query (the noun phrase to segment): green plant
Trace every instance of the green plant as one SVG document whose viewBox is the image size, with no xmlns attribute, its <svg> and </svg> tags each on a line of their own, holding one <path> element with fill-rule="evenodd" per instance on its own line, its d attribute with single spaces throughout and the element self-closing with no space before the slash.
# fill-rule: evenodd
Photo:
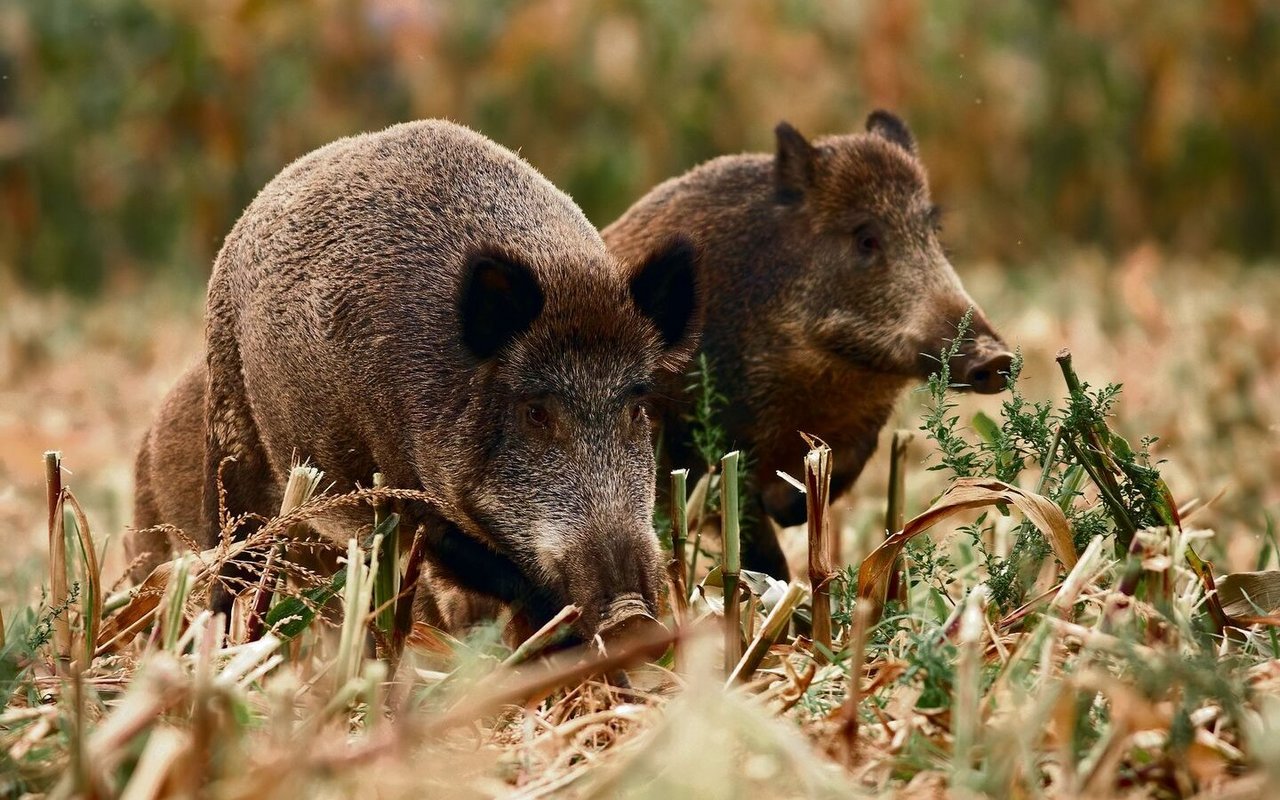
<svg viewBox="0 0 1280 800">
<path fill-rule="evenodd" d="M 1175 524 L 1175 513 L 1156 466 L 1150 462 L 1149 447 L 1153 439 L 1145 437 L 1137 450 L 1107 427 L 1122 389 L 1117 383 L 1094 389 L 1076 377 L 1068 355 L 1058 357 L 1069 392 L 1059 408 L 1046 401 L 1027 401 L 1019 385 L 1023 362 L 1021 352 L 1014 357 L 1009 376 L 1009 396 L 1003 402 L 998 422 L 979 412 L 966 430 L 949 395 L 951 376 L 950 363 L 959 353 L 971 323 L 971 311 L 960 322 L 957 334 L 939 356 L 939 368 L 927 383 L 928 405 L 921 428 L 937 448 L 936 461 L 929 467 L 957 478 L 989 476 L 1018 487 L 1030 470 L 1033 478 L 1032 490 L 1056 502 L 1068 517 L 1078 552 L 1096 537 L 1114 536 L 1120 553 L 1127 549 L 1135 532 L 1141 528 Z M 995 602 L 1007 611 L 1024 600 L 1027 585 L 1051 550 L 1043 535 L 1026 521 L 1016 526 L 1007 556 L 997 555 L 990 546 L 995 530 L 995 519 L 984 513 L 975 523 L 961 528 L 978 558 Z M 1083 500 L 1083 481 L 1087 479 L 1095 486 L 1103 502 L 1095 504 Z"/>
<path fill-rule="evenodd" d="M 30 629 L 26 637 L 26 643 L 28 651 L 34 651 L 50 643 L 53 638 L 55 625 L 58 620 L 63 619 L 79 599 L 80 587 L 79 582 L 73 582 L 70 586 L 67 594 L 63 600 L 40 614 L 36 622 Z M 47 598 L 42 591 L 41 608 L 47 605 Z"/>
<path fill-rule="evenodd" d="M 691 368 L 688 377 L 687 392 L 692 401 L 692 408 L 685 418 L 688 425 L 690 443 L 702 463 L 706 484 L 701 503 L 690 507 L 688 518 L 692 521 L 695 531 L 688 573 L 690 580 L 694 578 L 699 557 L 705 554 L 701 547 L 701 521 L 709 515 L 720 513 L 722 492 L 720 477 L 720 465 L 722 456 L 733 449 L 727 433 L 720 423 L 719 418 L 727 399 L 717 389 L 711 365 L 705 354 L 701 352 Z M 739 524 L 746 532 L 741 541 L 749 542 L 754 520 L 753 506 L 749 503 L 751 483 L 751 455 L 748 450 L 738 449 L 736 486 L 738 502 L 737 517 Z M 662 513 L 660 531 L 669 529 L 670 523 Z M 674 465 L 678 467 L 687 467 L 691 465 Z"/>
</svg>

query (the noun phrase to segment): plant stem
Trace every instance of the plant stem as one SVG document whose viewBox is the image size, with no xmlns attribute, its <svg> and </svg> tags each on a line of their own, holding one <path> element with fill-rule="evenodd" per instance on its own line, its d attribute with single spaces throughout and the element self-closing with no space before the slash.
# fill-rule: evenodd
<svg viewBox="0 0 1280 800">
<path fill-rule="evenodd" d="M 272 546 L 267 556 L 246 625 L 246 641 L 258 640 L 265 631 L 265 619 L 274 597 L 279 576 L 275 564 L 276 558 L 285 558 L 285 543 L 279 543 Z M 280 517 L 290 513 L 310 499 L 318 487 L 324 473 L 313 466 L 296 465 L 291 469 L 280 507 Z M 286 538 L 291 537 L 295 531 L 286 531 Z"/>
<path fill-rule="evenodd" d="M 572 631 L 572 626 L 581 617 L 581 609 L 575 605 L 566 605 L 556 615 L 516 648 L 502 663 L 503 667 L 513 667 L 526 661 L 562 639 Z"/>
<path fill-rule="evenodd" d="M 831 450 L 826 444 L 816 443 L 804 458 L 805 473 L 808 545 L 808 567 L 812 598 L 812 640 L 819 646 L 816 656 L 817 663 L 826 663 L 826 654 L 832 650 L 832 627 L 829 583 L 834 574 L 829 518 L 830 504 Z"/>
<path fill-rule="evenodd" d="M 67 554 L 64 516 L 62 503 L 61 454 L 57 451 L 46 451 L 44 455 L 46 490 L 48 509 L 48 538 L 50 558 L 50 601 L 54 609 L 66 602 L 69 594 L 67 571 Z M 52 619 L 54 650 L 59 672 L 64 675 L 70 663 L 72 637 L 69 620 L 70 608 L 68 607 Z"/>
<path fill-rule="evenodd" d="M 725 638 L 724 667 L 726 676 L 730 675 L 741 659 L 742 653 L 739 594 L 740 562 L 740 527 L 738 499 L 738 481 L 739 451 L 734 451 L 721 458 L 721 511 L 723 548 L 722 571 L 724 596 Z"/>
<path fill-rule="evenodd" d="M 1048 451 L 1047 451 L 1041 464 L 1041 473 L 1037 481 L 1036 494 L 1043 494 L 1051 471 L 1056 461 L 1056 456 L 1064 436 L 1064 425 L 1059 425 L 1056 429 Z"/>
<path fill-rule="evenodd" d="M 668 568 L 674 597 L 673 608 L 677 624 L 683 624 L 686 614 L 688 601 L 687 578 L 685 572 L 685 559 L 684 554 L 688 531 L 687 504 L 687 469 L 678 469 L 670 472 L 670 494 L 672 527 L 671 536 L 672 553 Z"/>
<path fill-rule="evenodd" d="M 866 657 L 866 645 L 868 630 L 871 625 L 872 613 L 870 606 L 862 602 L 858 602 L 853 609 L 853 627 L 850 645 L 849 674 L 849 686 L 844 703 L 840 710 L 842 737 L 846 765 L 852 766 L 855 758 L 859 728 L 858 709 L 861 701 L 862 689 L 861 683 L 862 667 Z"/>
<path fill-rule="evenodd" d="M 1126 553 L 1137 529 L 1120 498 L 1120 489 L 1115 477 L 1115 459 L 1106 443 L 1112 436 L 1104 421 L 1093 424 L 1081 425 L 1076 432 L 1084 445 L 1079 445 L 1069 436 L 1067 441 L 1078 461 L 1086 470 L 1102 494 L 1118 526 L 1117 543 L 1121 558 Z M 1083 396 L 1083 387 L 1072 365 L 1072 354 L 1064 347 L 1055 358 L 1060 367 L 1073 404 Z"/>
<path fill-rule="evenodd" d="M 762 661 L 769 648 L 783 633 L 803 595 L 803 585 L 794 582 L 789 584 L 785 593 L 769 614 L 759 632 L 753 639 L 750 646 L 730 674 L 725 686 L 749 679 Z"/>
<path fill-rule="evenodd" d="M 46 490 L 48 517 L 51 521 L 57 509 L 57 503 L 62 491 L 61 470 L 61 451 L 46 451 L 43 456 L 45 470 Z"/>
<path fill-rule="evenodd" d="M 711 489 L 711 483 L 716 477 L 713 471 L 707 471 L 699 480 L 695 486 L 686 509 L 691 505 L 696 513 L 688 517 L 690 521 L 690 527 L 694 532 L 694 537 L 687 575 L 689 584 L 697 580 L 697 565 L 701 551 L 702 525 L 707 505 L 707 499 Z"/>
<path fill-rule="evenodd" d="M 1185 555 L 1191 568 L 1200 580 L 1205 591 L 1206 605 L 1214 624 L 1217 635 L 1221 637 L 1231 623 L 1226 614 L 1217 593 L 1212 564 L 1200 558 L 1189 544 L 1185 550 Z"/>
<path fill-rule="evenodd" d="M 388 519 L 385 501 L 374 503 L 374 531 L 383 535 L 380 549 L 373 555 L 379 562 L 373 600 L 374 607 L 380 609 L 376 619 L 377 626 L 389 643 L 394 640 L 396 605 L 391 601 L 399 595 L 401 574 L 399 567 L 400 553 L 400 537 L 397 523 Z M 385 477 L 379 472 L 373 475 L 373 488 L 385 488 Z"/>
<path fill-rule="evenodd" d="M 393 660 L 397 660 L 412 629 L 413 620 L 412 615 L 420 574 L 426 551 L 426 538 L 424 528 L 420 525 L 416 530 L 406 562 L 401 585 L 408 588 L 402 591 L 396 604 L 394 635 L 392 639 L 392 650 Z"/>
<path fill-rule="evenodd" d="M 1101 471 L 1101 466 L 1095 463 L 1072 437 L 1068 437 L 1066 441 L 1077 461 L 1085 470 L 1098 488 L 1104 502 L 1117 526 L 1117 545 L 1126 552 L 1133 539 L 1137 529 L 1117 495 L 1113 493 L 1110 487 L 1111 483 L 1104 480 Z"/>
<path fill-rule="evenodd" d="M 899 429 L 894 432 L 891 444 L 889 483 L 885 522 L 885 537 L 889 536 L 902 529 L 905 523 L 905 477 L 907 446 L 914 434 L 908 430 Z M 899 557 L 894 564 L 886 597 L 904 603 L 906 599 L 906 585 L 902 575 L 903 559 Z"/>
</svg>

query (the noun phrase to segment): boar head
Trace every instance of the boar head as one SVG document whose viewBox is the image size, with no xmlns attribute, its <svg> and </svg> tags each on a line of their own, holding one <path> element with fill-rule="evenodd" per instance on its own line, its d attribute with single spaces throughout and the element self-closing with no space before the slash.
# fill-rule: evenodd
<svg viewBox="0 0 1280 800">
<path fill-rule="evenodd" d="M 775 185 L 787 219 L 784 235 L 795 242 L 790 252 L 802 254 L 789 303 L 806 322 L 812 341 L 825 351 L 873 371 L 924 379 L 938 369 L 938 354 L 950 343 L 967 308 L 975 308 L 971 327 L 951 367 L 953 383 L 986 394 L 1004 390 L 1012 355 L 962 285 L 939 242 L 940 212 L 931 199 L 925 168 L 917 156 L 915 140 L 903 121 L 885 111 L 870 114 L 865 133 L 808 140 L 785 121 L 776 128 Z"/>
<path fill-rule="evenodd" d="M 636 617 L 656 618 L 661 575 L 658 544 L 652 525 L 656 469 L 648 401 L 658 370 L 678 369 L 696 349 L 701 315 L 696 247 L 676 237 L 658 247 L 623 279 L 611 265 L 582 268 L 533 268 L 516 257 L 493 252 L 471 259 L 459 301 L 463 345 L 480 364 L 477 386 L 486 421 L 480 430 L 466 511 L 469 527 L 516 567 L 540 594 L 548 611 L 572 602 L 582 608 L 578 634 L 608 636 L 610 630 L 637 631 Z"/>
</svg>

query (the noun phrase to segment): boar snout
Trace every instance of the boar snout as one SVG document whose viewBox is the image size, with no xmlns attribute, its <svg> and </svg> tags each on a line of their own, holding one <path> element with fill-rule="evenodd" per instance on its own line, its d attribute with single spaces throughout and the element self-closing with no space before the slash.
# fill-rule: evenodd
<svg viewBox="0 0 1280 800">
<path fill-rule="evenodd" d="M 639 594 L 632 593 L 617 597 L 608 606 L 599 625 L 598 633 L 607 648 L 654 638 L 665 629 L 662 624 L 654 618 L 648 604 Z"/>
<path fill-rule="evenodd" d="M 646 628 L 645 617 L 655 624 L 660 566 L 656 540 L 650 531 L 647 535 L 621 536 L 586 535 L 563 553 L 560 563 L 568 600 L 583 609 L 578 625 L 581 634 L 589 637 L 599 634 L 604 638 L 628 638 Z"/>
<path fill-rule="evenodd" d="M 938 371 L 939 363 L 937 355 L 940 349 L 950 349 L 965 313 L 969 308 L 973 310 L 971 321 L 957 352 L 950 360 L 950 382 L 954 387 L 982 394 L 994 394 L 1004 391 L 1008 385 L 1008 377 L 1014 356 L 983 313 L 965 297 L 963 302 L 957 302 L 950 314 L 942 315 L 934 325 L 941 325 L 935 329 L 921 353 L 919 363 L 923 377 L 927 377 Z"/>
<path fill-rule="evenodd" d="M 953 387 L 983 394 L 994 394 L 1004 391 L 1008 385 L 1008 377 L 1014 356 L 1007 346 L 982 318 L 977 318 L 972 330 L 950 361 L 950 382 Z M 949 349 L 956 332 L 953 325 L 948 332 L 936 334 L 922 349 L 917 361 L 920 377 L 927 378 L 939 370 L 938 348 Z"/>
<path fill-rule="evenodd" d="M 955 360 L 952 367 L 955 382 L 964 385 L 972 391 L 983 394 L 994 394 L 1006 390 L 1008 383 L 1008 377 L 1014 356 L 999 339 L 991 336 L 982 336 L 965 346 Z"/>
</svg>

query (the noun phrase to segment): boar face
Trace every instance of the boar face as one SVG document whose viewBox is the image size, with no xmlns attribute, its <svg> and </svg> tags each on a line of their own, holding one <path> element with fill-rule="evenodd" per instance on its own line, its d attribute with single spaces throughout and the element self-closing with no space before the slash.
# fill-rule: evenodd
<svg viewBox="0 0 1280 800">
<path fill-rule="evenodd" d="M 474 262 L 461 299 L 464 343 L 479 360 L 489 383 L 483 394 L 489 432 L 468 502 L 468 515 L 489 543 L 512 560 L 532 583 L 558 603 L 575 603 L 583 609 L 579 633 L 589 635 L 627 624 L 638 611 L 656 616 L 659 581 L 659 553 L 652 525 L 655 465 L 647 400 L 657 368 L 678 366 L 695 349 L 699 311 L 694 248 L 679 239 L 659 249 L 635 271 L 628 287 L 579 270 L 572 279 L 541 282 L 527 266 L 501 257 L 484 257 Z"/>
<path fill-rule="evenodd" d="M 798 307 L 796 318 L 808 321 L 808 334 L 819 349 L 873 371 L 923 378 L 938 369 L 937 355 L 955 337 L 958 324 L 968 307 L 975 307 L 971 330 L 952 366 L 952 381 L 987 394 L 1004 389 L 1012 356 L 962 285 L 939 243 L 940 212 L 931 200 L 925 171 L 916 154 L 914 139 L 901 119 L 879 110 L 867 118 L 867 134 L 822 138 L 811 143 L 785 122 L 778 125 L 775 175 L 778 199 L 783 205 L 790 252 L 801 254 L 790 302 Z"/>
</svg>

